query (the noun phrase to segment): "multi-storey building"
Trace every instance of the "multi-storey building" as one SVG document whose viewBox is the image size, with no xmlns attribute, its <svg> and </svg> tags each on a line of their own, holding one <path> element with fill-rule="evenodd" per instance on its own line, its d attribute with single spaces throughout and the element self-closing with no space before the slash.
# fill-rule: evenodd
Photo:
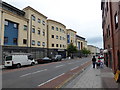
<svg viewBox="0 0 120 90">
<path fill-rule="evenodd" d="M 47 41 L 48 39 L 48 43 L 49 55 L 51 56 L 57 54 L 59 54 L 63 56 L 64 57 L 66 57 L 67 41 L 67 39 L 66 32 L 67 34 L 66 30 L 66 26 L 61 23 L 54 20 L 47 19 L 49 20 L 47 20 L 48 28 L 47 26 L 48 33 L 47 37 L 48 35 Z"/>
<path fill-rule="evenodd" d="M 78 50 L 82 50 L 84 48 L 88 49 L 87 48 L 87 41 L 85 40 L 86 39 L 78 35 L 76 35 L 76 40 L 77 44 L 76 42 L 77 46 L 76 44 Z"/>
<path fill-rule="evenodd" d="M 77 32 L 71 29 L 67 29 L 67 42 L 68 44 L 73 43 L 74 46 L 76 46 L 76 34 Z"/>
<path fill-rule="evenodd" d="M 31 7 L 29 6 L 23 9 L 23 10 L 25 13 L 25 18 L 29 19 L 28 28 L 29 29 L 28 32 L 29 39 L 28 42 L 29 47 L 34 47 L 47 48 L 47 17 L 34 9 Z"/>
<path fill-rule="evenodd" d="M 94 55 L 100 54 L 100 49 L 97 47 L 92 45 L 88 45 L 88 50 L 90 50 L 91 54 Z"/>
<path fill-rule="evenodd" d="M 115 73 L 117 69 L 120 69 L 120 7 L 119 9 L 120 5 L 120 0 L 115 1 L 117 2 L 112 2 L 111 0 L 107 0 L 106 2 L 103 0 L 102 0 L 101 4 L 102 16 L 102 23 L 103 33 L 104 43 L 104 47 L 105 51 L 108 51 L 105 54 L 105 61 L 107 65 L 108 66 L 113 69 L 113 70 Z"/>
</svg>

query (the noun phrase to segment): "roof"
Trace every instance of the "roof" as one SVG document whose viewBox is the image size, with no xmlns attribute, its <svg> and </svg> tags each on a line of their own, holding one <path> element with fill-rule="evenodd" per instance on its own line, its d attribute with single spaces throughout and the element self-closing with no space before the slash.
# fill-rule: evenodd
<svg viewBox="0 0 120 90">
<path fill-rule="evenodd" d="M 85 38 L 78 35 L 75 36 L 81 39 L 85 40 Z"/>
<path fill-rule="evenodd" d="M 67 27 L 63 24 L 57 21 L 50 19 L 46 20 L 49 21 L 55 22 L 62 25 L 66 28 Z"/>
<path fill-rule="evenodd" d="M 40 15 L 41 15 L 46 18 L 49 18 L 36 10 L 29 6 L 27 6 L 27 7 L 22 10 L 29 10 L 29 9 L 39 14 Z"/>
<path fill-rule="evenodd" d="M 69 31 L 71 31 L 77 33 L 77 32 L 71 29 L 66 29 Z"/>
</svg>

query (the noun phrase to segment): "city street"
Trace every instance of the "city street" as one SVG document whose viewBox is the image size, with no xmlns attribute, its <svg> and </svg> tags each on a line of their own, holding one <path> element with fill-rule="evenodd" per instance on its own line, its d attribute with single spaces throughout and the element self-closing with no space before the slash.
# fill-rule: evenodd
<svg viewBox="0 0 120 90">
<path fill-rule="evenodd" d="M 11 69 L 3 70 L 2 76 L 3 78 L 3 88 L 49 88 L 53 87 L 51 88 L 59 87 L 61 83 L 65 82 L 66 80 L 67 79 L 71 77 L 79 71 L 80 73 L 80 70 L 84 67 L 88 65 L 84 63 L 86 63 L 90 61 L 92 59 L 89 57 L 87 58 L 78 59 L 70 60 L 65 60 L 57 62 L 48 63 L 44 64 L 39 64 L 34 66 L 24 67 L 17 69 Z M 68 74 L 69 72 L 69 76 Z M 48 84 L 49 82 L 49 86 Z M 54 85 L 55 84 L 57 85 Z"/>
</svg>

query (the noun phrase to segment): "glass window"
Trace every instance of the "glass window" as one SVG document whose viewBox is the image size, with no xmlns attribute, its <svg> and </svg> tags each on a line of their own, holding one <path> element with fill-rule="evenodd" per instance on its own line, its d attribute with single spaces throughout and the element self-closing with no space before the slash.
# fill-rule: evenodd
<svg viewBox="0 0 120 90">
<path fill-rule="evenodd" d="M 32 20 L 35 21 L 35 17 L 36 16 L 32 15 Z"/>
<path fill-rule="evenodd" d="M 23 44 L 27 44 L 27 40 L 25 39 L 23 39 Z"/>
<path fill-rule="evenodd" d="M 13 38 L 13 43 L 16 44 L 17 44 L 17 38 Z"/>
<path fill-rule="evenodd" d="M 35 45 L 35 41 L 33 39 L 32 41 L 32 45 Z"/>
<path fill-rule="evenodd" d="M 38 17 L 38 23 L 41 23 L 41 21 Z"/>
<path fill-rule="evenodd" d="M 45 21 L 42 21 L 42 24 L 45 25 Z"/>
<path fill-rule="evenodd" d="M 32 32 L 35 33 L 35 28 L 32 28 Z"/>
<path fill-rule="evenodd" d="M 56 44 L 56 47 L 58 47 L 58 44 Z"/>
<path fill-rule="evenodd" d="M 27 30 L 27 25 L 24 25 L 24 30 Z"/>
<path fill-rule="evenodd" d="M 62 31 L 61 27 L 60 29 L 60 33 Z"/>
<path fill-rule="evenodd" d="M 58 39 L 58 36 L 56 36 L 56 39 Z"/>
<path fill-rule="evenodd" d="M 58 31 L 58 27 L 56 27 L 56 31 Z"/>
<path fill-rule="evenodd" d="M 52 44 L 52 47 L 54 47 L 54 44 Z"/>
<path fill-rule="evenodd" d="M 62 37 L 60 35 L 60 40 L 62 40 Z"/>
<path fill-rule="evenodd" d="M 43 42 L 42 44 L 43 48 L 45 46 L 45 42 Z"/>
<path fill-rule="evenodd" d="M 14 22 L 14 28 L 18 28 L 18 24 L 15 24 Z"/>
<path fill-rule="evenodd" d="M 38 30 L 38 34 L 40 35 L 40 30 Z"/>
<path fill-rule="evenodd" d="M 52 30 L 54 30 L 54 26 L 52 26 Z"/>
<path fill-rule="evenodd" d="M 61 47 L 62 47 L 61 43 L 60 46 Z"/>
<path fill-rule="evenodd" d="M 52 35 L 52 38 L 54 38 L 54 35 Z"/>
<path fill-rule="evenodd" d="M 45 30 L 43 28 L 43 36 L 45 36 Z"/>
<path fill-rule="evenodd" d="M 6 61 L 8 61 L 12 60 L 12 56 L 7 56 L 6 59 Z"/>
<path fill-rule="evenodd" d="M 8 21 L 6 21 L 4 22 L 7 27 L 9 23 L 8 22 Z"/>
<path fill-rule="evenodd" d="M 4 37 L 4 44 L 7 44 L 8 42 L 8 37 Z"/>
<path fill-rule="evenodd" d="M 115 29 L 119 28 L 118 27 L 118 17 L 117 12 L 114 17 L 115 21 Z"/>
<path fill-rule="evenodd" d="M 37 45 L 40 46 L 40 41 L 38 41 Z"/>
</svg>

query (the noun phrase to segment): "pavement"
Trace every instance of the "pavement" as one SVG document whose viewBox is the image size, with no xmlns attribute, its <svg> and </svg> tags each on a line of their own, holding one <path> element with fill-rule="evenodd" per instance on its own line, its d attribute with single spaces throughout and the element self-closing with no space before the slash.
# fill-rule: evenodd
<svg viewBox="0 0 120 90">
<path fill-rule="evenodd" d="M 120 90 L 120 88 L 117 87 L 119 86 L 118 83 L 116 83 L 114 79 L 114 75 L 111 69 L 106 67 L 104 64 L 103 68 L 97 68 L 99 69 L 95 68 L 96 69 L 92 68 L 92 65 L 90 65 L 84 72 L 79 75 L 69 83 L 62 88 L 101 88 L 103 90 L 107 90 L 111 89 L 116 90 Z"/>
</svg>

